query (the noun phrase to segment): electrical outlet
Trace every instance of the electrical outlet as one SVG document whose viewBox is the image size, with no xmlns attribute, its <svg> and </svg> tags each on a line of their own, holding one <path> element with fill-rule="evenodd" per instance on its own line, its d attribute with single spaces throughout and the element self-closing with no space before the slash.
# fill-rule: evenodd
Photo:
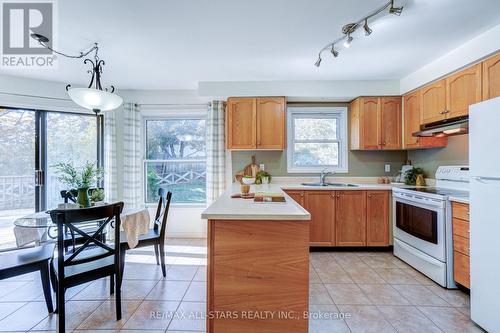
<svg viewBox="0 0 500 333">
<path fill-rule="evenodd" d="M 391 171 L 391 167 L 390 164 L 386 164 L 385 167 L 385 172 L 387 173 Z"/>
<path fill-rule="evenodd" d="M 259 166 L 261 171 L 265 171 L 265 165 L 264 164 L 260 164 Z"/>
</svg>

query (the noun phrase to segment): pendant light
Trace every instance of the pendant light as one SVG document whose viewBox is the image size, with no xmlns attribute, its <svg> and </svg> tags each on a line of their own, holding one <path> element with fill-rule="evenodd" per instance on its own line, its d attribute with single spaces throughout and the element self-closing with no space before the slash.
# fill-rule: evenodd
<svg viewBox="0 0 500 333">
<path fill-rule="evenodd" d="M 115 88 L 111 84 L 110 88 L 103 88 L 101 82 L 102 67 L 105 63 L 104 60 L 100 59 L 98 54 L 99 48 L 97 42 L 92 48 L 86 52 L 82 52 L 78 55 L 68 55 L 54 50 L 46 44 L 50 40 L 43 35 L 35 34 L 31 34 L 31 37 L 38 41 L 43 46 L 57 54 L 70 58 L 82 58 L 94 51 L 94 59 L 85 58 L 84 64 L 91 64 L 91 69 L 87 72 L 92 74 L 90 82 L 87 88 L 72 88 L 70 84 L 66 85 L 66 89 L 70 98 L 77 104 L 83 108 L 91 110 L 97 114 L 102 111 L 108 111 L 113 110 L 122 105 L 123 101 L 122 97 L 114 93 Z"/>
</svg>

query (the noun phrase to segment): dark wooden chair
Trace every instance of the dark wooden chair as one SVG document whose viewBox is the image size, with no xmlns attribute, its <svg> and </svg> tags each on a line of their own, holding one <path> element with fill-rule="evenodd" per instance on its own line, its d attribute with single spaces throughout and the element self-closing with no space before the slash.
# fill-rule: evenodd
<svg viewBox="0 0 500 333">
<path fill-rule="evenodd" d="M 80 245 L 83 244 L 84 240 L 80 235 L 76 234 L 72 231 L 69 228 L 65 227 L 65 241 L 64 243 L 65 251 L 69 251 L 68 250 L 71 245 L 74 252 L 76 245 Z M 64 190 L 60 191 L 60 196 L 64 199 L 64 203 L 70 203 L 68 202 L 76 203 L 77 191 L 73 189 L 71 190 Z M 85 224 L 85 225 L 81 224 L 79 228 L 83 230 L 87 233 L 94 233 L 100 226 L 100 221 L 92 221 Z M 101 235 L 101 241 L 105 243 L 107 235 L 106 229 Z M 93 188 L 89 190 L 89 195 L 91 195 L 92 191 L 103 188 Z"/>
<path fill-rule="evenodd" d="M 40 271 L 42 286 L 47 307 L 48 312 L 51 313 L 54 311 L 52 301 L 49 270 L 49 262 L 53 255 L 54 251 L 54 244 L 44 244 L 44 245 L 36 247 L 20 249 L 6 252 L 0 254 L 0 280 L 9 278 L 37 271 Z"/>
<path fill-rule="evenodd" d="M 148 233 L 139 236 L 139 242 L 135 248 L 139 248 L 153 245 L 155 253 L 157 265 L 161 265 L 162 273 L 165 278 L 166 276 L 165 253 L 164 245 L 165 243 L 165 233 L 169 208 L 170 206 L 172 193 L 161 187 L 158 192 L 159 199 L 154 222 L 154 226 Z M 123 277 L 123 272 L 125 264 L 125 258 L 126 250 L 130 249 L 127 242 L 125 234 L 122 231 L 122 238 L 121 249 L 122 253 L 121 257 L 122 263 L 121 268 Z"/>
<path fill-rule="evenodd" d="M 52 282 L 56 287 L 56 306 L 58 314 L 58 333 L 65 333 L 65 289 L 109 276 L 111 280 L 111 293 L 115 292 L 116 310 L 116 319 L 121 320 L 121 305 L 120 232 L 120 215 L 123 209 L 123 202 L 113 204 L 82 209 L 60 210 L 52 210 L 50 214 L 52 219 L 57 225 L 58 235 L 57 258 L 53 258 L 50 265 L 53 278 Z M 65 226 L 84 239 L 84 243 L 73 251 L 65 254 L 64 247 L 64 230 Z M 101 241 L 102 232 L 110 223 L 114 223 L 115 235 L 114 246 Z M 79 224 L 95 220 L 103 220 L 102 224 L 93 234 L 89 234 L 79 228 Z"/>
</svg>

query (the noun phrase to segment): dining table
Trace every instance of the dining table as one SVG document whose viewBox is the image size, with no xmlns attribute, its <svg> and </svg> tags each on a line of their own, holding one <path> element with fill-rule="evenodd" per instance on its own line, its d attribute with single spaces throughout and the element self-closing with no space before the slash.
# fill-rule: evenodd
<svg viewBox="0 0 500 333">
<path fill-rule="evenodd" d="M 29 214 L 19 218 L 14 221 L 15 230 L 17 245 L 20 247 L 26 244 L 35 242 L 36 244 L 53 241 L 57 240 L 57 224 L 51 218 L 49 210 Z M 133 248 L 137 245 L 140 235 L 146 234 L 149 230 L 150 226 L 150 217 L 147 207 L 133 207 L 129 208 L 124 208 L 120 216 L 122 229 L 125 233 L 129 247 Z M 20 242 L 19 238 L 26 237 L 26 240 Z M 75 207 L 61 209 L 76 209 Z"/>
</svg>

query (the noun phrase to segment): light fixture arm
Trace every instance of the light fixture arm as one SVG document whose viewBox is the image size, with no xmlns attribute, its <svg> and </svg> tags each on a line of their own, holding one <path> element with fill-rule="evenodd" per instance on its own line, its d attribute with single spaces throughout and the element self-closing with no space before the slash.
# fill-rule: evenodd
<svg viewBox="0 0 500 333">
<path fill-rule="evenodd" d="M 351 34 L 355 32 L 358 27 L 365 23 L 370 19 L 381 13 L 389 8 L 390 13 L 392 8 L 394 10 L 394 0 L 390 0 L 380 7 L 376 9 L 369 14 L 362 18 L 356 22 L 347 24 L 343 26 L 342 31 L 343 35 L 342 36 L 327 44 L 319 51 L 319 58 L 321 58 L 321 54 L 325 51 L 331 49 L 334 45 L 338 45 L 339 43 L 348 38 Z M 399 11 L 403 10 L 400 6 Z"/>
</svg>

